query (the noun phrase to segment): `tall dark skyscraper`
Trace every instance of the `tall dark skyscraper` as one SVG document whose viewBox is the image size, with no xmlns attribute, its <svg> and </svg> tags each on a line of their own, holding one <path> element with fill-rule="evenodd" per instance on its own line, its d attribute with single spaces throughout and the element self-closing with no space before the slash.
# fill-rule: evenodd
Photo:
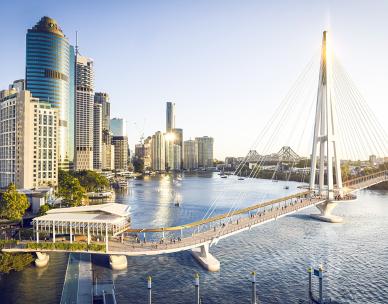
<svg viewBox="0 0 388 304">
<path fill-rule="evenodd" d="M 75 56 L 73 48 L 57 23 L 54 19 L 47 17 L 43 17 L 35 26 L 28 30 L 26 37 L 26 89 L 30 91 L 34 97 L 49 103 L 59 109 L 59 152 L 58 159 L 60 168 L 65 169 L 71 168 L 74 160 L 74 96 L 75 92 L 74 83 Z"/>
<path fill-rule="evenodd" d="M 169 102 L 167 102 L 166 105 L 166 132 L 168 133 L 172 131 L 175 127 L 175 103 Z"/>
</svg>

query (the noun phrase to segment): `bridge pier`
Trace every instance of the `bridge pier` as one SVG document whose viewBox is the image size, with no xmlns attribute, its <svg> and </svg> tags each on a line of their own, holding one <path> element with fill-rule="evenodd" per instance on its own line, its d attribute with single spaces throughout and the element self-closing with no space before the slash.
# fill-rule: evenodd
<svg viewBox="0 0 388 304">
<path fill-rule="evenodd" d="M 192 249 L 192 254 L 194 258 L 198 261 L 201 266 L 207 270 L 212 272 L 219 271 L 220 269 L 220 263 L 214 256 L 210 254 L 209 249 L 209 245 L 210 244 L 206 243 L 197 248 Z"/>
<path fill-rule="evenodd" d="M 331 214 L 332 210 L 337 206 L 337 203 L 329 200 L 315 206 L 320 210 L 321 214 L 311 214 L 310 216 L 315 219 L 322 221 L 333 223 L 339 223 L 343 222 L 343 218 Z"/>
<path fill-rule="evenodd" d="M 123 270 L 127 268 L 127 257 L 124 255 L 110 255 L 109 258 L 110 267 L 114 270 Z"/>
<path fill-rule="evenodd" d="M 37 260 L 36 258 L 35 263 L 36 267 L 40 267 L 39 268 L 47 266 L 47 265 L 49 261 L 49 255 L 46 253 L 40 252 L 36 252 Z"/>
</svg>

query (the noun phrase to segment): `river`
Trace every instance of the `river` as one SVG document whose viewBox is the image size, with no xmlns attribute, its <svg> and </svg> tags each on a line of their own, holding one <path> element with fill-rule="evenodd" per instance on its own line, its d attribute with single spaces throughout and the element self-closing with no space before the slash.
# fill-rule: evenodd
<svg viewBox="0 0 388 304">
<path fill-rule="evenodd" d="M 127 270 L 119 272 L 110 271 L 107 256 L 93 257 L 93 271 L 100 280 L 111 279 L 115 282 L 117 303 L 147 303 L 146 276 L 153 275 L 153 298 L 156 303 L 194 303 L 193 277 L 196 272 L 200 273 L 201 295 L 204 303 L 250 303 L 250 271 L 257 271 L 257 287 L 260 303 L 307 303 L 307 266 L 323 264 L 324 270 L 324 295 L 334 303 L 388 303 L 388 191 L 360 191 L 358 201 L 339 204 L 333 212 L 345 219 L 342 224 L 330 224 L 310 219 L 309 214 L 318 211 L 313 207 L 223 240 L 211 248 L 211 252 L 221 263 L 221 272 L 209 273 L 202 269 L 188 252 L 151 257 L 129 257 Z M 116 202 L 131 205 L 132 227 L 156 227 L 181 224 L 201 219 L 214 201 L 215 214 L 228 211 L 232 205 L 242 207 L 264 199 L 268 199 L 296 192 L 299 183 L 288 182 L 289 190 L 284 189 L 285 182 L 272 182 L 268 180 L 238 180 L 234 176 L 222 180 L 217 174 L 186 175 L 181 182 L 175 182 L 169 177 L 147 177 L 142 180 L 130 180 L 127 192 L 116 195 Z M 49 267 L 38 269 L 32 266 L 21 272 L 0 276 L 0 303 L 59 303 L 67 262 L 67 254 L 50 254 Z M 174 206 L 175 197 L 181 201 L 180 207 Z M 314 283 L 314 291 L 317 295 L 317 287 Z"/>
</svg>

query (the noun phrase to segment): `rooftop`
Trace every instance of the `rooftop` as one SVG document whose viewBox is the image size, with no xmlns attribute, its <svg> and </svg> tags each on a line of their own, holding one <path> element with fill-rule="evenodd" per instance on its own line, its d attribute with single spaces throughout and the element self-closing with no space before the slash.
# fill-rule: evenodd
<svg viewBox="0 0 388 304">
<path fill-rule="evenodd" d="M 120 223 L 128 218 L 130 214 L 130 207 L 126 205 L 115 203 L 106 203 L 108 204 L 93 205 L 76 207 L 62 208 L 53 209 L 48 211 L 46 215 L 34 218 L 34 221 L 52 221 L 75 222 L 83 222 L 104 223 L 108 222 L 112 224 Z"/>
<path fill-rule="evenodd" d="M 56 35 L 60 37 L 65 37 L 61 29 L 57 23 L 56 20 L 46 16 L 45 16 L 40 19 L 40 20 L 34 27 L 28 30 L 28 32 L 42 32 L 51 33 Z"/>
</svg>

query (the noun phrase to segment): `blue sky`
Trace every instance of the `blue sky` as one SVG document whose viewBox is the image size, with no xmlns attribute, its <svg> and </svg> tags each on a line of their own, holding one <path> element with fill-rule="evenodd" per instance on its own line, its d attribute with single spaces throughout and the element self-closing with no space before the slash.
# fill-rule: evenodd
<svg viewBox="0 0 388 304">
<path fill-rule="evenodd" d="M 56 19 L 71 42 L 75 44 L 75 30 L 79 32 L 80 53 L 95 59 L 95 90 L 110 93 L 112 105 L 112 117 L 124 117 L 128 123 L 129 141 L 132 147 L 138 140 L 143 130 L 146 136 L 165 128 L 165 101 L 173 101 L 177 105 L 177 127 L 183 128 L 185 139 L 206 135 L 215 137 L 215 157 L 222 158 L 228 155 L 244 155 L 261 128 L 285 95 L 298 75 L 320 45 L 322 31 L 330 24 L 337 54 L 387 131 L 388 93 L 386 89 L 388 81 L 388 1 L 313 1 L 203 0 L 155 1 L 9 1 L 1 0 L 2 16 L 0 20 L 0 88 L 4 88 L 15 79 L 24 78 L 25 52 L 25 32 L 43 16 L 47 15 Z"/>
</svg>

